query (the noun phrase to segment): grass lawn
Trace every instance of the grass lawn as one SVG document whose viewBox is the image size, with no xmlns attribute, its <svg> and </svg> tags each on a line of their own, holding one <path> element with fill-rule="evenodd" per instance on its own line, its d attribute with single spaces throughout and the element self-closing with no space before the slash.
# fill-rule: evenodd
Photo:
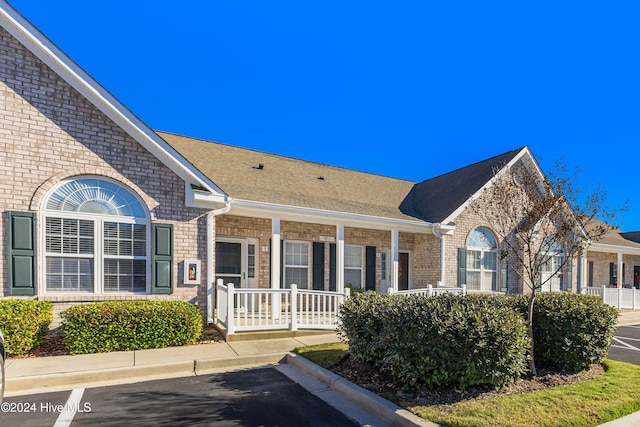
<svg viewBox="0 0 640 427">
<path fill-rule="evenodd" d="M 409 404 L 404 407 L 414 413 L 433 422 L 449 426 L 517 426 L 579 426 L 584 427 L 595 426 L 640 410 L 640 366 L 609 360 L 605 360 L 605 373 L 594 379 L 576 384 L 556 387 L 529 393 L 488 398 L 471 399 L 448 405 L 434 405 L 422 406 Z M 333 343 L 296 349 L 297 353 L 315 363 L 328 369 L 348 354 L 348 346 L 344 343 Z"/>
</svg>

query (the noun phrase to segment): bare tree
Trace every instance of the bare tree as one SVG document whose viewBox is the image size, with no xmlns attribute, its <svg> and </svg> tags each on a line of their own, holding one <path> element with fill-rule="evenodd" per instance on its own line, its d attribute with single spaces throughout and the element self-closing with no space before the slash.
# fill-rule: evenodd
<svg viewBox="0 0 640 427">
<path fill-rule="evenodd" d="M 527 327 L 531 342 L 530 370 L 533 375 L 537 375 L 534 356 L 533 325 L 533 311 L 536 294 L 555 277 L 566 280 L 565 274 L 571 267 L 576 256 L 580 256 L 590 242 L 597 240 L 613 227 L 609 225 L 617 213 L 605 207 L 605 192 L 598 189 L 586 197 L 582 197 L 576 183 L 576 175 L 568 176 L 561 162 L 557 162 L 553 173 L 547 177 L 542 174 L 534 160 L 526 156 L 515 165 L 494 170 L 491 182 L 485 189 L 470 205 L 470 210 L 488 225 L 499 238 L 498 254 L 501 260 L 507 263 L 510 272 L 515 272 L 524 289 L 529 291 Z"/>
</svg>

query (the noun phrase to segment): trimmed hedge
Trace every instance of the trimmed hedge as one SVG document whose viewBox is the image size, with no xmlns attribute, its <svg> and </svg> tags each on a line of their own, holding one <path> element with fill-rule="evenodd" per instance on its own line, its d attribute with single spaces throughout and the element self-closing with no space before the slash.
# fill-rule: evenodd
<svg viewBox="0 0 640 427">
<path fill-rule="evenodd" d="M 42 342 L 49 331 L 49 326 L 53 318 L 53 306 L 51 302 L 26 299 L 4 299 L 0 301 L 0 330 L 4 334 L 6 354 L 10 356 L 25 354 Z"/>
<path fill-rule="evenodd" d="M 148 349 L 194 344 L 202 334 L 202 316 L 197 306 L 183 301 L 145 301 L 111 301 L 75 306 L 62 312 L 63 323 L 62 327 L 69 353 L 76 354 Z"/>
<path fill-rule="evenodd" d="M 351 354 L 356 358 L 390 371 L 398 382 L 409 388 L 424 386 L 432 388 L 443 387 L 453 387 L 464 389 L 473 386 L 488 386 L 498 388 L 512 383 L 527 370 L 527 351 L 529 344 L 524 320 L 515 310 L 491 297 L 472 295 L 465 297 L 449 294 L 431 297 L 421 296 L 389 296 L 367 293 L 348 299 L 342 307 L 340 333 L 348 339 Z"/>
<path fill-rule="evenodd" d="M 605 303 L 599 297 L 567 293 L 538 293 L 534 302 L 533 325 L 535 362 L 537 367 L 574 372 L 586 369 L 593 363 L 600 363 L 606 356 L 616 330 L 618 311 Z M 526 319 L 529 295 L 515 295 L 508 297 L 511 303 Z"/>
</svg>

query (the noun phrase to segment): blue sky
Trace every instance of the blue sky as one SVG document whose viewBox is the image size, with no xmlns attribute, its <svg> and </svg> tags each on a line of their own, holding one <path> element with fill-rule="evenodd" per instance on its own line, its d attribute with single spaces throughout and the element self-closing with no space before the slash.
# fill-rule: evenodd
<svg viewBox="0 0 640 427">
<path fill-rule="evenodd" d="M 298 158 L 415 181 L 421 181 L 527 144 L 545 171 L 551 170 L 554 160 L 562 158 L 569 168 L 580 168 L 579 183 L 587 193 L 599 185 L 606 188 L 609 206 L 620 207 L 627 199 L 629 208 L 617 221 L 625 231 L 640 230 L 640 24 L 640 3 L 629 1 L 445 2 L 423 1 L 217 1 L 111 0 L 107 2 L 68 0 L 44 1 L 8 0 L 12 5 L 90 74 L 152 128 Z"/>
</svg>

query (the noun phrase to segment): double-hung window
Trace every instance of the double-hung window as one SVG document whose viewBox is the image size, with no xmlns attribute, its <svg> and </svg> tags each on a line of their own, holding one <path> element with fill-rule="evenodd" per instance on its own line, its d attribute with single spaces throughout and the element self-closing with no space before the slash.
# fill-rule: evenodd
<svg viewBox="0 0 640 427">
<path fill-rule="evenodd" d="M 353 290 L 363 288 L 363 264 L 364 260 L 363 253 L 363 247 L 354 245 L 345 245 L 344 250 L 344 281 L 345 285 L 351 284 Z"/>
<path fill-rule="evenodd" d="M 305 242 L 285 241 L 284 244 L 284 287 L 289 289 L 292 284 L 296 284 L 299 289 L 308 289 L 309 281 L 309 262 L 310 258 L 309 243 Z"/>
<path fill-rule="evenodd" d="M 469 237 L 467 243 L 466 274 L 467 281 L 466 285 L 469 290 L 484 291 L 488 291 L 497 290 L 497 272 L 498 268 L 497 259 L 497 246 L 496 241 L 492 233 L 485 228 L 480 227 L 474 230 Z"/>
<path fill-rule="evenodd" d="M 145 293 L 149 291 L 149 258 L 150 224 L 145 208 L 135 195 L 117 183 L 101 178 L 86 177 L 64 181 L 48 196 L 43 213 L 46 270 L 44 287 L 46 293 Z"/>
</svg>

